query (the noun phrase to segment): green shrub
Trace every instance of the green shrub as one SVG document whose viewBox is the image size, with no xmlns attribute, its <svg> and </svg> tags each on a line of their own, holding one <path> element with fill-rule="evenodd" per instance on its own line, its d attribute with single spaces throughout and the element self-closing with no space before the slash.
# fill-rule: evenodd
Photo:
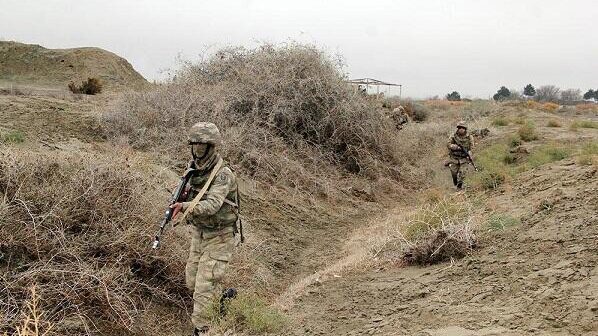
<svg viewBox="0 0 598 336">
<path fill-rule="evenodd" d="M 597 161 L 598 164 L 598 142 L 591 142 L 584 144 L 581 149 L 579 158 L 578 159 L 578 163 L 581 164 L 586 165 L 590 165 Z"/>
<path fill-rule="evenodd" d="M 591 128 L 595 129 L 598 128 L 598 122 L 583 120 L 585 121 L 576 121 L 572 123 L 570 127 L 572 130 L 576 130 L 579 128 Z"/>
<path fill-rule="evenodd" d="M 522 140 L 527 142 L 530 141 L 537 140 L 539 137 L 535 129 L 535 127 L 532 122 L 527 122 L 519 128 L 518 133 L 518 134 Z"/>
<path fill-rule="evenodd" d="M 23 143 L 25 140 L 25 134 L 18 130 L 12 130 L 5 133 L 1 133 L 0 138 L 1 142 L 8 144 L 14 144 Z"/>
<path fill-rule="evenodd" d="M 512 168 L 507 165 L 514 162 L 514 157 L 509 152 L 509 147 L 505 144 L 501 144 L 499 143 L 486 148 L 477 154 L 475 158 L 479 171 L 470 176 L 466 176 L 467 180 L 474 188 L 481 189 L 495 189 L 497 188 L 509 179 L 513 172 Z"/>
<path fill-rule="evenodd" d="M 507 126 L 509 123 L 508 119 L 507 119 L 503 117 L 497 117 L 492 121 L 492 125 L 495 126 Z"/>
<path fill-rule="evenodd" d="M 534 168 L 547 163 L 562 160 L 568 157 L 571 153 L 570 149 L 562 146 L 552 145 L 546 145 L 538 148 L 532 152 L 528 158 L 527 163 L 529 167 Z"/>
<path fill-rule="evenodd" d="M 521 224 L 520 220 L 507 214 L 494 214 L 489 217 L 487 222 L 487 226 L 492 230 L 504 230 L 510 227 L 516 226 Z"/>
<path fill-rule="evenodd" d="M 522 143 L 522 141 L 519 135 L 511 135 L 507 140 L 509 147 L 514 148 L 520 146 Z"/>
<path fill-rule="evenodd" d="M 516 160 L 515 156 L 511 153 L 509 152 L 505 154 L 503 158 L 503 162 L 506 164 L 514 164 Z"/>
<path fill-rule="evenodd" d="M 212 316 L 212 320 L 215 320 L 217 324 L 225 328 L 235 327 L 243 329 L 253 334 L 260 334 L 278 332 L 282 330 L 287 323 L 287 319 L 284 315 L 274 308 L 269 306 L 261 299 L 254 295 L 249 294 L 245 295 L 242 294 L 228 303 L 226 316 L 222 319 L 219 318 L 216 312 L 217 303 L 210 311 L 216 316 Z"/>
<path fill-rule="evenodd" d="M 548 120 L 547 126 L 550 127 L 561 127 L 562 125 L 556 120 L 550 120 L 549 122 Z"/>
</svg>

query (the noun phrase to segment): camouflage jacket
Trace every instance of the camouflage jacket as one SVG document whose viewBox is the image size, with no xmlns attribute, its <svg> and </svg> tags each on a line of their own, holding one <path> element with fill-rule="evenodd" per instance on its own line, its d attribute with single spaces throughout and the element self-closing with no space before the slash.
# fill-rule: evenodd
<svg viewBox="0 0 598 336">
<path fill-rule="evenodd" d="M 233 226 L 238 217 L 237 196 L 237 180 L 232 170 L 227 167 L 222 167 L 216 175 L 210 186 L 197 205 L 187 217 L 186 223 L 207 231 L 219 230 L 226 227 Z M 194 176 L 190 181 L 191 189 L 187 198 L 186 202 L 183 202 L 183 210 L 186 210 L 191 202 L 199 192 L 209 177 L 210 171 L 202 175 Z"/>
<path fill-rule="evenodd" d="M 455 144 L 460 146 L 467 151 L 471 151 L 473 147 L 474 141 L 472 136 L 468 134 L 461 136 L 456 133 L 450 137 L 447 146 L 449 150 L 449 156 L 454 159 L 462 159 L 467 157 L 467 154 L 460 149 L 456 150 L 451 149 L 450 146 L 451 144 Z"/>
</svg>

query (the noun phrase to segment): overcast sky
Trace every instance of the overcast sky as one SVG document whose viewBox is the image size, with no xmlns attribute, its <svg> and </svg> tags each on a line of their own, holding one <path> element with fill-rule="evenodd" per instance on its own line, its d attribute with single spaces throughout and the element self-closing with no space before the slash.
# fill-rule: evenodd
<svg viewBox="0 0 598 336">
<path fill-rule="evenodd" d="M 25 0 L 0 0 L 0 39 L 39 44 L 51 48 L 94 46 L 110 50 L 129 60 L 137 70 L 150 80 L 161 78 L 160 70 L 176 67 L 177 54 L 191 60 L 208 47 L 215 48 L 229 44 L 253 46 L 260 41 L 275 42 L 295 41 L 316 44 L 332 53 L 344 55 L 350 78 L 371 77 L 385 81 L 403 84 L 403 96 L 427 97 L 457 90 L 465 97 L 489 97 L 502 85 L 521 90 L 525 84 L 554 84 L 564 88 L 580 88 L 584 93 L 589 87 L 598 88 L 598 40 L 597 36 L 598 6 L 595 1 L 515 0 L 489 1 L 485 0 L 355 1 L 351 0 L 333 1 L 300 0 L 206 1 L 158 0 L 144 1 L 84 0 L 76 1 L 54 0 L 35 1 Z"/>
</svg>

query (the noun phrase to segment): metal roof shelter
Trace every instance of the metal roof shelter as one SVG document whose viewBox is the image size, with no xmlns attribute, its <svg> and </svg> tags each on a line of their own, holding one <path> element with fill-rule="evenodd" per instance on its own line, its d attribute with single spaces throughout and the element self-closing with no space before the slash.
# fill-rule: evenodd
<svg viewBox="0 0 598 336">
<path fill-rule="evenodd" d="M 381 86 L 386 86 L 388 90 L 391 86 L 398 86 L 399 88 L 399 99 L 401 99 L 402 88 L 402 84 L 397 84 L 385 82 L 378 80 L 370 78 L 360 78 L 358 79 L 354 79 L 347 81 L 348 83 L 358 85 L 364 85 L 366 86 L 366 90 L 369 89 L 369 86 L 376 86 L 377 94 L 379 94 L 380 85 Z"/>
</svg>

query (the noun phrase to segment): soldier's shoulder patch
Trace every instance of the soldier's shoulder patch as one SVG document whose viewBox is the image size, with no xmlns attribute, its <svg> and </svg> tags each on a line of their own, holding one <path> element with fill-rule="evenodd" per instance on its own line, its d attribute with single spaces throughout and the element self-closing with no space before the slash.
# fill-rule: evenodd
<svg viewBox="0 0 598 336">
<path fill-rule="evenodd" d="M 232 177 L 232 173 L 229 169 L 225 167 L 219 172 L 215 179 L 216 182 L 221 183 L 227 183 Z"/>
</svg>

